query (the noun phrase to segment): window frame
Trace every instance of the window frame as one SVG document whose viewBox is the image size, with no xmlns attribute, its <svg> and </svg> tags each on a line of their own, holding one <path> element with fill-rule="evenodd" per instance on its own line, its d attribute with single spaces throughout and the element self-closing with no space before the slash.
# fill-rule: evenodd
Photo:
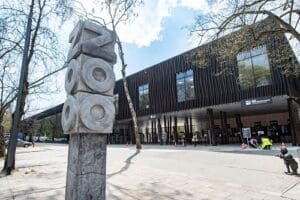
<svg viewBox="0 0 300 200">
<path fill-rule="evenodd" d="M 266 44 L 265 44 L 253 48 L 247 51 L 245 51 L 241 52 L 236 55 L 237 65 L 237 76 L 239 79 L 239 87 L 242 91 L 243 90 L 265 86 L 272 85 L 273 82 L 271 68 L 269 60 L 267 47 Z M 268 68 L 267 73 L 267 74 L 263 76 L 265 77 L 268 82 L 267 84 L 261 84 L 261 81 L 259 81 L 259 77 L 255 71 L 255 66 L 257 65 L 253 65 L 258 61 L 256 59 L 260 57 L 261 56 L 265 56 L 266 60 L 264 60 L 264 61 L 266 65 L 262 66 L 264 69 Z M 247 60 L 250 65 L 248 66 L 247 67 L 245 63 L 245 68 L 250 66 L 251 64 L 251 77 L 249 78 L 251 85 L 249 84 L 251 86 L 246 86 L 245 87 L 246 83 L 241 81 L 240 76 L 242 75 L 241 71 L 242 71 L 240 63 L 242 62 L 246 63 Z"/>
<path fill-rule="evenodd" d="M 187 101 L 194 100 L 196 97 L 195 91 L 194 72 L 192 69 L 187 69 L 189 70 L 178 72 L 176 74 L 176 93 L 177 101 L 178 103 Z M 192 84 L 189 84 L 189 79 L 192 78 Z M 182 81 L 182 86 L 181 84 L 179 85 L 179 81 Z M 183 91 L 178 90 L 180 89 L 179 86 L 180 86 Z M 189 88 L 188 86 L 194 86 Z M 181 92 L 181 94 L 178 93 Z M 183 97 L 180 96 L 183 95 Z"/>
<path fill-rule="evenodd" d="M 150 109 L 150 99 L 149 92 L 150 94 L 149 87 L 149 83 L 144 84 L 140 85 L 138 87 L 138 106 L 139 110 L 146 110 Z M 143 95 L 147 95 L 148 102 L 147 103 L 144 108 L 143 106 L 142 108 L 141 102 L 141 98 Z"/>
</svg>

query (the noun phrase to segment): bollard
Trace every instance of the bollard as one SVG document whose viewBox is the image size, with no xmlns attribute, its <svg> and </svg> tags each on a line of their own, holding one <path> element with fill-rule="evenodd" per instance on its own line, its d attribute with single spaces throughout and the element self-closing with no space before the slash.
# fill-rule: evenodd
<svg viewBox="0 0 300 200">
<path fill-rule="evenodd" d="M 106 164 L 107 134 L 112 133 L 113 122 L 115 115 L 115 109 L 112 98 L 115 81 L 115 76 L 112 68 L 116 61 L 116 55 L 114 51 L 115 37 L 112 32 L 99 25 L 86 21 L 79 21 L 70 35 L 69 42 L 72 44 L 67 57 L 68 67 L 65 79 L 65 89 L 68 95 L 63 107 L 62 116 L 62 126 L 65 134 L 70 134 L 68 156 L 67 177 L 65 199 L 70 200 L 84 200 L 88 199 L 93 200 L 105 200 L 106 172 Z"/>
</svg>

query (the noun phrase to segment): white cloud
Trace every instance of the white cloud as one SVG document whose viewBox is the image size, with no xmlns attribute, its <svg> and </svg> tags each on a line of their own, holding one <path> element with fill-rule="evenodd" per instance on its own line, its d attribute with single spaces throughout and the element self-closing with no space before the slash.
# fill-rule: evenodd
<svg viewBox="0 0 300 200">
<path fill-rule="evenodd" d="M 161 37 L 161 33 L 163 29 L 163 23 L 164 19 L 171 16 L 173 9 L 180 7 L 186 8 L 194 10 L 199 11 L 199 13 L 205 14 L 213 12 L 217 12 L 224 7 L 224 1 L 220 0 L 212 1 L 214 2 L 209 4 L 207 0 L 144 0 L 144 4 L 136 10 L 138 16 L 132 19 L 125 24 L 119 24 L 118 29 L 117 29 L 120 37 L 123 42 L 128 43 L 135 44 L 140 47 L 147 46 L 151 45 L 152 42 L 163 39 Z M 82 4 L 84 2 L 85 9 L 90 12 L 94 10 L 94 14 L 101 13 L 101 17 L 107 19 L 107 13 L 103 10 L 97 10 L 97 6 L 93 6 L 93 0 L 82 0 Z"/>
<path fill-rule="evenodd" d="M 179 2 L 179 6 L 187 8 L 194 10 L 199 11 L 199 14 L 212 14 L 220 12 L 222 10 L 226 9 L 228 6 L 228 2 L 223 0 L 216 0 L 209 3 L 207 0 L 180 0 Z"/>
<path fill-rule="evenodd" d="M 205 0 L 181 0 L 179 4 L 180 6 L 195 10 L 208 11 L 210 6 L 209 5 L 207 1 Z"/>
<path fill-rule="evenodd" d="M 176 0 L 146 0 L 143 7 L 140 8 L 138 12 L 138 17 L 126 24 L 121 24 L 119 28 L 119 35 L 123 42 L 129 43 L 133 43 L 140 47 L 144 46 L 148 46 L 154 41 L 161 39 L 160 34 L 163 28 L 162 25 L 163 19 L 171 15 L 171 10 L 177 6 Z"/>
</svg>

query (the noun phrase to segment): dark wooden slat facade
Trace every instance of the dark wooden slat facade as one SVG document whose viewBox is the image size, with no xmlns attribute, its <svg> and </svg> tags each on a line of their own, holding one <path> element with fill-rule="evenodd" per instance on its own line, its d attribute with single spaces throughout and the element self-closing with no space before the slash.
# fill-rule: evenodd
<svg viewBox="0 0 300 200">
<path fill-rule="evenodd" d="M 210 45 L 214 45 L 214 42 L 202 46 L 185 53 L 174 57 L 127 77 L 129 89 L 133 102 L 137 112 L 137 116 L 145 116 L 158 113 L 163 113 L 183 110 L 204 107 L 221 104 L 225 104 L 234 102 L 238 102 L 245 99 L 267 96 L 294 95 L 299 95 L 300 82 L 299 78 L 288 79 L 280 70 L 286 64 L 277 60 L 269 57 L 269 62 L 272 80 L 272 84 L 270 85 L 241 90 L 237 81 L 238 74 L 237 67 L 236 57 L 228 58 L 225 63 L 220 63 L 215 55 L 206 54 L 209 59 L 208 66 L 197 66 L 190 63 L 189 60 L 195 51 L 205 51 Z M 196 99 L 182 102 L 177 102 L 176 84 L 176 73 L 183 72 L 192 68 L 194 76 L 195 98 Z M 122 79 L 116 82 L 114 94 L 119 93 L 119 111 L 115 118 L 118 120 L 130 119 L 131 115 L 129 110 L 124 92 Z M 268 55 L 273 55 L 280 57 L 280 50 L 284 46 L 290 46 L 284 35 L 278 36 L 275 37 L 271 36 L 268 40 L 261 42 L 267 46 Z M 149 88 L 150 108 L 145 110 L 138 109 L 138 86 L 149 83 Z M 225 73 L 218 76 L 214 75 L 225 66 L 235 73 Z M 289 87 L 288 82 L 292 84 Z M 218 42 L 222 42 L 221 38 Z M 292 55 L 292 50 L 290 49 Z"/>
<path fill-rule="evenodd" d="M 168 145 L 174 141 L 177 145 L 181 140 L 181 136 L 177 125 L 184 126 L 184 132 L 186 140 L 190 142 L 193 134 L 199 130 L 193 131 L 193 124 L 197 124 L 198 119 L 192 119 L 191 113 L 185 112 L 185 116 L 179 116 L 173 112 L 206 107 L 206 118 L 212 137 L 210 141 L 213 145 L 217 144 L 216 136 L 217 134 L 214 121 L 220 116 L 220 120 L 222 133 L 222 143 L 228 143 L 227 130 L 227 113 L 222 111 L 218 113 L 213 111 L 210 106 L 238 102 L 245 99 L 251 99 L 259 97 L 288 95 L 292 99 L 300 105 L 300 78 L 294 77 L 287 78 L 282 69 L 290 65 L 294 60 L 294 66 L 299 65 L 284 35 L 274 35 L 260 40 L 258 45 L 246 47 L 241 51 L 247 51 L 259 45 L 266 45 L 269 61 L 272 83 L 273 84 L 269 85 L 242 90 L 237 80 L 238 74 L 236 55 L 232 56 L 222 57 L 219 52 L 213 50 L 219 48 L 233 35 L 237 35 L 238 32 L 196 48 L 150 67 L 127 77 L 129 91 L 138 117 L 147 116 L 139 119 L 139 122 L 144 121 L 148 121 L 145 127 L 145 139 L 147 143 L 153 143 L 162 142 L 162 132 L 167 133 L 166 142 Z M 119 94 L 118 107 L 118 113 L 116 113 L 116 134 L 121 133 L 123 143 L 135 142 L 135 138 L 133 134 L 133 125 L 130 112 L 124 91 L 123 84 L 123 80 L 118 80 L 115 85 L 114 94 Z M 195 99 L 181 102 L 177 102 L 177 97 L 176 74 L 188 70 L 193 69 L 193 75 L 195 94 Z M 145 84 L 149 84 L 149 108 L 142 110 L 138 108 L 139 100 L 138 87 Z M 63 106 L 62 104 L 33 116 L 25 120 L 40 120 L 49 116 L 58 115 L 61 111 Z M 294 127 L 300 127 L 300 119 L 291 116 L 296 116 L 295 111 L 296 106 L 290 103 L 289 108 L 289 115 L 291 119 L 295 118 L 293 126 L 294 130 L 293 137 L 293 141 L 299 144 L 300 136 Z M 241 114 L 231 113 L 235 115 L 236 127 L 239 132 L 243 126 Z M 224 69 L 228 69 L 229 73 L 224 73 L 217 76 L 215 75 Z M 287 51 L 288 57 L 283 57 L 282 51 Z M 144 120 L 150 115 L 156 115 L 150 120 Z M 118 124 L 124 125 L 119 127 Z M 202 62 L 204 58 L 206 62 Z M 201 52 L 200 55 L 196 52 Z"/>
</svg>

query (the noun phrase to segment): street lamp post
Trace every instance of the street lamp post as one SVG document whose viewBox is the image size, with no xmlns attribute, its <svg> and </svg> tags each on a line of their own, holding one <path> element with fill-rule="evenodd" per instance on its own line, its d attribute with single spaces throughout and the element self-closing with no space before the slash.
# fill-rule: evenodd
<svg viewBox="0 0 300 200">
<path fill-rule="evenodd" d="M 11 174 L 11 171 L 14 167 L 15 154 L 16 150 L 17 139 L 18 129 L 20 122 L 20 118 L 21 118 L 20 114 L 21 102 L 22 95 L 24 91 L 24 85 L 27 83 L 24 83 L 25 78 L 26 74 L 25 72 L 28 71 L 28 55 L 30 42 L 31 32 L 32 21 L 34 4 L 34 0 L 31 1 L 29 16 L 28 14 L 28 19 L 26 33 L 25 42 L 22 61 L 21 71 L 18 90 L 16 106 L 13 116 L 13 124 L 12 133 L 10 137 L 8 148 L 8 150 L 5 162 L 4 170 L 6 171 L 7 175 Z"/>
</svg>

